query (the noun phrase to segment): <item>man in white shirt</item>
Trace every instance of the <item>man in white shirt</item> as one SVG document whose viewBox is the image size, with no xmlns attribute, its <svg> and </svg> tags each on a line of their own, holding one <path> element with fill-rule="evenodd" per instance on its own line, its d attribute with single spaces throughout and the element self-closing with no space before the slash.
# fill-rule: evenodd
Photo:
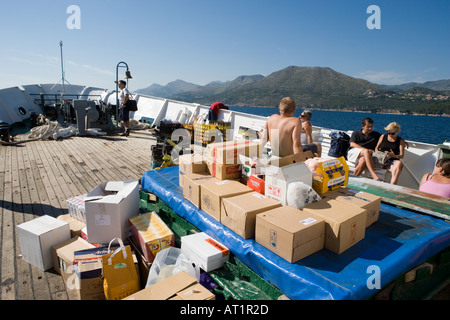
<svg viewBox="0 0 450 320">
<path fill-rule="evenodd" d="M 119 84 L 118 85 L 120 90 L 118 95 L 119 99 L 119 119 L 118 119 L 122 124 L 124 128 L 124 133 L 121 134 L 121 136 L 129 136 L 130 132 L 130 123 L 129 110 L 126 106 L 126 104 L 130 97 L 130 93 L 128 89 L 126 87 L 126 82 L 122 80 L 118 81 L 120 82 L 114 81 Z"/>
</svg>

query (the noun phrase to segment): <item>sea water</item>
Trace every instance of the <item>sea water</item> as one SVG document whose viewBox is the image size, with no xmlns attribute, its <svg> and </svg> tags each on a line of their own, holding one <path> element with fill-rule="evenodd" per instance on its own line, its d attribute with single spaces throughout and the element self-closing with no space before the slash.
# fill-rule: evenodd
<svg viewBox="0 0 450 320">
<path fill-rule="evenodd" d="M 401 131 L 399 135 L 406 140 L 435 144 L 441 144 L 446 140 L 450 140 L 450 117 L 411 115 L 385 114 L 374 113 L 354 112 L 333 111 L 313 110 L 307 109 L 312 112 L 311 122 L 313 126 L 335 129 L 344 131 L 361 129 L 362 121 L 366 117 L 371 117 L 374 121 L 374 130 L 382 134 L 386 133 L 385 127 L 391 122 L 397 122 L 401 127 Z M 264 116 L 269 116 L 278 112 L 278 108 L 252 107 L 230 107 L 230 110 Z M 299 117 L 304 109 L 297 109 L 294 116 Z"/>
</svg>

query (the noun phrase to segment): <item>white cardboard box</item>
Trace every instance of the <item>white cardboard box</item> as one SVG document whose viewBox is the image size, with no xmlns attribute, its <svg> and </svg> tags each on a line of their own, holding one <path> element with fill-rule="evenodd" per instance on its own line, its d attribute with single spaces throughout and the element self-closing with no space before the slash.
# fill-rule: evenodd
<svg viewBox="0 0 450 320">
<path fill-rule="evenodd" d="M 230 253 L 228 249 L 221 243 L 207 235 L 207 234 L 203 232 L 181 237 L 181 250 L 189 259 L 206 272 L 222 267 L 227 260 L 228 262 Z"/>
<path fill-rule="evenodd" d="M 46 215 L 21 224 L 17 226 L 18 237 L 23 260 L 44 271 L 53 268 L 52 251 L 52 247 L 59 243 L 70 239 L 71 237 L 70 228 L 68 223 L 57 219 L 47 215 Z"/>
<path fill-rule="evenodd" d="M 294 182 L 302 182 L 311 187 L 313 178 L 311 170 L 303 162 L 288 165 L 280 167 L 272 166 L 266 168 L 265 187 L 265 195 L 270 198 L 280 201 L 283 205 L 287 205 L 287 192 L 289 183 Z"/>
<path fill-rule="evenodd" d="M 88 241 L 92 243 L 108 244 L 114 238 L 126 239 L 130 230 L 129 219 L 139 215 L 139 184 L 138 180 L 127 180 L 120 182 L 104 182 L 100 184 L 89 193 L 85 199 L 86 223 L 87 232 L 89 236 Z"/>
</svg>

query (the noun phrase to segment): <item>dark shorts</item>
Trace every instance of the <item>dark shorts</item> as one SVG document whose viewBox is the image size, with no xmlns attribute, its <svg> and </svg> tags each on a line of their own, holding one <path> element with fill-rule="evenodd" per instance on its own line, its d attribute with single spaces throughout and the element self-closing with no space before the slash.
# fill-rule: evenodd
<svg viewBox="0 0 450 320">
<path fill-rule="evenodd" d="M 125 108 L 120 108 L 119 111 L 119 121 L 129 121 L 130 119 L 130 114 L 129 109 L 124 107 Z"/>
<path fill-rule="evenodd" d="M 310 151 L 313 153 L 318 153 L 318 149 L 316 144 L 312 143 L 307 145 L 302 145 L 303 151 L 303 152 Z"/>
</svg>

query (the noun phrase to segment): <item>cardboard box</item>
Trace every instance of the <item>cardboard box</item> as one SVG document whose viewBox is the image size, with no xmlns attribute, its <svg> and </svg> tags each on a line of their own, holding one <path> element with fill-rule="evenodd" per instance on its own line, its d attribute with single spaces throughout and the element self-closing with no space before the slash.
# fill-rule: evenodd
<svg viewBox="0 0 450 320">
<path fill-rule="evenodd" d="M 257 214 L 282 206 L 279 201 L 266 197 L 256 192 L 251 192 L 233 197 L 222 199 L 221 223 L 226 226 L 245 239 L 254 238 L 255 234 L 255 227 Z"/>
<path fill-rule="evenodd" d="M 270 165 L 280 167 L 297 163 L 304 162 L 308 159 L 313 158 L 314 158 L 314 154 L 310 151 L 300 153 L 291 155 L 284 157 L 272 156 L 269 158 L 262 160 L 265 165 L 268 166 Z"/>
<path fill-rule="evenodd" d="M 313 176 L 313 183 L 312 188 L 319 194 L 324 194 L 328 191 L 331 191 L 336 189 L 347 184 L 348 180 L 349 169 L 344 156 L 336 159 L 323 160 L 319 160 L 319 166 Z"/>
<path fill-rule="evenodd" d="M 306 257 L 322 249 L 324 245 L 325 231 L 325 222 L 323 218 L 310 212 L 304 212 L 298 209 L 288 206 L 283 206 L 258 214 L 256 220 L 255 240 L 262 245 L 289 262 L 293 263 Z"/>
<path fill-rule="evenodd" d="M 217 164 L 239 164 L 239 155 L 243 155 L 251 158 L 255 157 L 259 158 L 262 154 L 262 149 L 259 143 L 254 141 L 246 140 L 235 140 L 237 141 L 232 141 L 215 143 L 209 144 L 206 151 L 207 157 L 207 162 L 213 162 Z"/>
<path fill-rule="evenodd" d="M 207 235 L 205 232 L 198 233 L 181 237 L 181 250 L 187 257 L 190 260 L 197 266 L 207 272 L 217 269 L 223 266 L 225 262 L 229 260 L 230 251 L 223 244 Z"/>
<path fill-rule="evenodd" d="M 84 195 L 79 195 L 71 198 L 67 200 L 66 201 L 68 207 L 69 215 L 73 217 L 75 219 L 85 223 L 86 222 L 85 211 L 85 205 L 84 201 L 87 196 L 87 194 L 82 194 Z"/>
<path fill-rule="evenodd" d="M 57 219 L 47 215 L 45 215 L 21 224 L 17 226 L 17 232 L 23 260 L 44 271 L 53 268 L 52 251 L 52 246 L 71 238 L 70 228 L 68 223 Z"/>
<path fill-rule="evenodd" d="M 330 198 L 350 204 L 366 210 L 367 210 L 366 223 L 366 228 L 373 224 L 378 220 L 381 202 L 381 197 L 373 194 L 345 187 L 341 187 L 337 189 L 326 193 L 326 198 Z"/>
<path fill-rule="evenodd" d="M 66 215 L 61 215 L 57 217 L 58 220 L 66 222 L 69 224 L 72 239 L 74 237 L 82 237 L 82 233 L 81 232 L 82 228 L 86 225 L 85 223 L 74 218 L 69 214 L 64 214 Z"/>
<path fill-rule="evenodd" d="M 180 187 L 183 187 L 183 179 L 184 175 L 196 173 L 200 173 L 207 172 L 207 166 L 205 161 L 203 161 L 203 154 L 185 154 L 178 157 L 179 167 L 179 183 Z"/>
<path fill-rule="evenodd" d="M 303 163 L 297 163 L 293 164 L 280 167 L 272 166 L 266 168 L 265 185 L 265 195 L 273 199 L 280 201 L 283 205 L 287 205 L 287 192 L 289 183 L 294 182 L 302 182 L 309 186 L 312 186 L 312 173 L 310 169 Z"/>
<path fill-rule="evenodd" d="M 244 185 L 239 182 L 231 180 L 225 180 L 221 181 L 209 181 L 201 184 L 201 209 L 219 221 L 221 220 L 221 203 L 222 199 L 229 197 L 236 196 L 240 194 L 252 192 L 253 190 Z"/>
<path fill-rule="evenodd" d="M 260 194 L 265 195 L 265 180 L 262 178 L 257 177 L 257 176 L 252 175 L 248 178 L 247 182 L 247 186 Z"/>
<path fill-rule="evenodd" d="M 200 185 L 208 181 L 214 181 L 218 182 L 219 180 L 207 173 L 194 173 L 192 174 L 185 174 L 183 181 L 183 196 L 196 206 L 197 208 L 201 208 L 201 190 Z"/>
<path fill-rule="evenodd" d="M 73 264 L 75 259 L 74 256 L 74 252 L 82 250 L 96 248 L 85 240 L 79 237 L 75 237 L 55 245 L 52 248 L 53 267 L 56 272 L 62 276 L 65 282 L 66 282 L 69 277 L 74 274 Z"/>
<path fill-rule="evenodd" d="M 219 164 L 215 162 L 212 162 L 208 160 L 207 162 L 207 166 L 209 174 L 215 177 L 220 180 L 236 180 L 240 178 L 242 174 L 241 165 L 242 164 Z"/>
<path fill-rule="evenodd" d="M 324 199 L 305 206 L 302 210 L 305 212 L 312 213 L 320 216 L 326 220 L 325 248 L 335 253 L 340 254 L 361 240 L 365 237 L 366 223 L 366 210 L 343 202 L 332 199 Z"/>
<path fill-rule="evenodd" d="M 215 295 L 198 283 L 196 279 L 186 273 L 187 272 L 182 271 L 136 293 L 125 298 L 124 300 L 215 300 Z"/>
<path fill-rule="evenodd" d="M 130 219 L 131 230 L 135 244 L 140 248 L 144 256 L 148 262 L 153 262 L 158 252 L 171 246 L 174 246 L 175 241 L 173 232 L 172 232 L 158 215 L 154 212 L 150 212 Z"/>
<path fill-rule="evenodd" d="M 118 182 L 103 182 L 90 192 L 85 200 L 86 214 L 86 225 L 90 243 L 99 243 L 106 244 L 115 238 L 126 239 L 130 230 L 129 219 L 138 215 L 140 198 L 139 193 L 139 180 L 127 180 Z"/>
</svg>

